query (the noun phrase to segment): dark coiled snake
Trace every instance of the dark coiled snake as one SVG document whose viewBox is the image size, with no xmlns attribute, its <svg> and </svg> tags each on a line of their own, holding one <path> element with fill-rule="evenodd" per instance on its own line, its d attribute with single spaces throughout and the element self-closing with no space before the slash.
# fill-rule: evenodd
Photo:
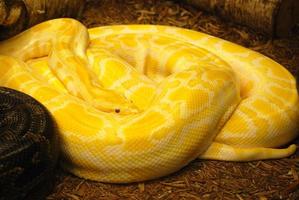
<svg viewBox="0 0 299 200">
<path fill-rule="evenodd" d="M 48 179 L 56 163 L 58 153 L 56 148 L 57 140 L 53 130 L 54 130 L 54 124 L 47 110 L 38 102 L 30 96 L 12 89 L 0 87 L 0 199 L 19 199 L 24 197 L 35 187 L 47 179 Z"/>
</svg>

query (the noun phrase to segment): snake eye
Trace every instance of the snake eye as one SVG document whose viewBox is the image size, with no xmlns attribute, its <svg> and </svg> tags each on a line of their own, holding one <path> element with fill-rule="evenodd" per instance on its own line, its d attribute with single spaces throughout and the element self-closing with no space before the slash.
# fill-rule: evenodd
<svg viewBox="0 0 299 200">
<path fill-rule="evenodd" d="M 120 109 L 115 109 L 116 114 L 117 113 L 120 113 Z"/>
</svg>

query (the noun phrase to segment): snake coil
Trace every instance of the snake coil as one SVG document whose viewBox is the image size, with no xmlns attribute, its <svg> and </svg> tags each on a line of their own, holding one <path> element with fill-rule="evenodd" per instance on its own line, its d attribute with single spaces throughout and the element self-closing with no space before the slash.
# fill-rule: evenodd
<svg viewBox="0 0 299 200">
<path fill-rule="evenodd" d="M 82 178 L 111 183 L 125 183 L 142 181 L 157 178 L 177 171 L 196 158 L 231 161 L 246 161 L 283 158 L 292 155 L 296 150 L 296 144 L 281 149 L 297 137 L 299 128 L 299 99 L 295 78 L 284 67 L 267 57 L 251 50 L 206 34 L 176 27 L 153 25 L 118 25 L 98 27 L 89 29 L 74 19 L 63 18 L 47 21 L 35 26 L 6 41 L 0 42 L 0 85 L 21 91 L 35 98 L 47 108 L 55 120 L 61 155 L 61 166 L 66 170 Z"/>
<path fill-rule="evenodd" d="M 31 97 L 25 94 L 9 88 L 0 87 L 0 199 L 19 199 L 24 197 L 38 185 L 44 181 L 48 180 L 49 176 L 53 170 L 56 163 L 58 153 L 56 148 L 57 140 L 54 134 L 54 125 L 52 120 L 45 107 Z"/>
</svg>

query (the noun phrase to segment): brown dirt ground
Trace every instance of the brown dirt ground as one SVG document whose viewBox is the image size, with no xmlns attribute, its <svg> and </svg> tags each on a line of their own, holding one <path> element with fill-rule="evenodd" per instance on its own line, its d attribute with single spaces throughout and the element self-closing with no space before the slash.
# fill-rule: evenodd
<svg viewBox="0 0 299 200">
<path fill-rule="evenodd" d="M 299 199 L 299 151 L 293 157 L 277 160 L 240 163 L 195 160 L 180 171 L 166 177 L 151 181 L 131 184 L 109 184 L 80 179 L 58 168 L 55 178 L 54 188 L 46 200 L 91 200 L 106 199 L 110 200 L 125 199 L 174 199 L 198 200 L 203 199 L 275 199 Z M 214 16 L 192 7 L 178 2 L 151 0 L 146 1 L 138 0 L 108 0 L 98 1 L 94 0 L 88 3 L 82 18 L 82 22 L 89 27 L 117 24 L 160 24 L 177 26 L 196 30 L 210 34 L 239 44 L 260 52 L 270 57 L 286 67 L 294 74 L 299 72 L 299 27 L 294 29 L 293 36 L 287 39 L 270 39 L 247 28 L 228 21 L 224 21 Z"/>
</svg>

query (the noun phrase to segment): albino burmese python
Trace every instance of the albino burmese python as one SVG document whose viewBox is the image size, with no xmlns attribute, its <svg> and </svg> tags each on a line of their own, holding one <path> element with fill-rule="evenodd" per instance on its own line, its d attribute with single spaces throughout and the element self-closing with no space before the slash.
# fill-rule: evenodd
<svg viewBox="0 0 299 200">
<path fill-rule="evenodd" d="M 0 44 L 0 54 L 5 55 L 0 57 L 0 85 L 16 89 L 32 96 L 48 108 L 57 123 L 62 154 L 62 166 L 69 171 L 84 178 L 107 182 L 131 182 L 151 179 L 171 173 L 181 168 L 196 158 L 235 161 L 244 161 L 281 158 L 291 155 L 296 149 L 295 144 L 283 149 L 274 149 L 286 144 L 296 137 L 298 132 L 299 110 L 298 94 L 294 77 L 282 66 L 270 59 L 258 53 L 229 42 L 198 32 L 174 27 L 147 25 L 123 25 L 99 27 L 88 30 L 76 20 L 68 19 L 57 19 L 42 23 Z"/>
</svg>

